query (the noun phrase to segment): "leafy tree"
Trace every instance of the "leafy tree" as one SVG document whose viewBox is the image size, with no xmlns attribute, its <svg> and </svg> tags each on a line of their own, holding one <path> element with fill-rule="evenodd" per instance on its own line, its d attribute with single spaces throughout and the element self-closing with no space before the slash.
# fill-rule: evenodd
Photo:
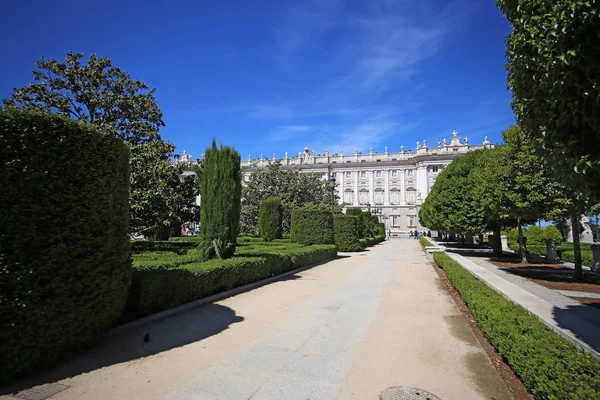
<svg viewBox="0 0 600 400">
<path fill-rule="evenodd" d="M 162 140 L 158 130 L 165 125 L 162 119 L 162 113 L 156 102 L 155 89 L 150 89 L 147 84 L 133 79 L 123 70 L 114 66 L 108 57 L 100 58 L 93 53 L 85 63 L 83 54 L 69 52 L 64 62 L 42 58 L 37 61 L 33 74 L 34 82 L 22 88 L 15 88 L 9 98 L 2 101 L 6 105 L 58 114 L 93 125 L 124 140 L 130 147 L 131 193 L 130 232 L 141 232 L 152 237 L 165 236 L 172 227 L 189 217 L 194 217 L 194 193 L 185 182 L 178 182 L 179 172 L 170 163 L 175 146 Z"/>
<path fill-rule="evenodd" d="M 241 233 L 258 235 L 260 201 L 272 197 L 281 198 L 283 211 L 282 227 L 284 233 L 289 233 L 291 224 L 291 208 L 307 205 L 314 205 L 331 206 L 331 190 L 326 181 L 321 180 L 317 173 L 304 173 L 297 169 L 282 169 L 279 161 L 270 164 L 266 169 L 253 172 L 249 180 L 244 185 L 242 195 Z M 338 212 L 340 207 L 336 205 Z"/>
<path fill-rule="evenodd" d="M 200 228 L 202 241 L 199 246 L 205 259 L 216 258 L 222 259 L 232 257 L 235 252 L 239 227 L 241 204 L 241 178 L 240 155 L 236 150 L 228 146 L 217 147 L 215 138 L 213 139 L 212 146 L 206 149 L 204 166 L 201 184 L 201 219 Z"/>
<path fill-rule="evenodd" d="M 95 125 L 103 131 L 112 133 L 131 144 L 136 144 L 147 141 L 160 140 L 159 129 L 165 125 L 162 119 L 162 113 L 154 97 L 155 89 L 150 89 L 147 84 L 131 78 L 129 74 L 114 66 L 108 57 L 101 58 L 92 53 L 86 65 L 82 61 L 84 54 L 69 52 L 64 63 L 53 59 L 48 60 L 44 58 L 39 59 L 33 72 L 34 82 L 23 88 L 15 88 L 11 96 L 3 101 L 5 105 L 14 106 L 21 108 L 32 108 L 47 112 L 63 115 L 67 117 Z"/>
<path fill-rule="evenodd" d="M 281 200 L 278 198 L 271 198 L 260 201 L 260 236 L 266 241 L 271 241 L 282 237 L 282 209 Z"/>
<path fill-rule="evenodd" d="M 598 35 L 600 28 L 600 0 L 497 0 L 497 4 L 512 25 L 512 31 L 507 39 L 507 57 L 508 85 L 513 94 L 513 108 L 520 124 L 539 152 L 554 169 L 554 174 L 559 177 L 564 185 L 583 192 L 585 196 L 600 199 L 600 186 L 596 184 L 600 179 L 600 99 L 600 46 Z"/>
</svg>

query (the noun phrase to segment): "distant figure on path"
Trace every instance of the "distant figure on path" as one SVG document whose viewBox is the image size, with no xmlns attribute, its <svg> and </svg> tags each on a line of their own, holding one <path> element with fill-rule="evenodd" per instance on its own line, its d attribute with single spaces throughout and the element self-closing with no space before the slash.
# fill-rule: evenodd
<svg viewBox="0 0 600 400">
<path fill-rule="evenodd" d="M 412 239 L 413 235 L 413 231 L 411 229 L 409 232 L 409 235 Z"/>
<path fill-rule="evenodd" d="M 428 230 L 427 235 L 427 237 L 431 237 L 431 232 L 432 231 Z"/>
</svg>

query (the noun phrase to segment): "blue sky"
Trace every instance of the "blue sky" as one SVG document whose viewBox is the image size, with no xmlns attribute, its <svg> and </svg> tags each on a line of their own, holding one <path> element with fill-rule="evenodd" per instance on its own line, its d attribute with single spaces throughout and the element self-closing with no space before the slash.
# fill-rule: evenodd
<svg viewBox="0 0 600 400">
<path fill-rule="evenodd" d="M 414 149 L 417 141 L 434 145 L 455 130 L 472 143 L 481 143 L 486 135 L 491 142 L 501 142 L 501 132 L 514 122 L 506 83 L 504 39 L 510 27 L 493 0 L 303 1 L 217 1 L 114 1 L 92 2 L 67 0 L 58 2 L 40 1 L 11 2 L 4 6 L 0 24 L 8 34 L 0 44 L 0 54 L 4 55 L 0 70 L 0 97 L 7 97 L 13 88 L 29 84 L 36 59 L 43 57 L 63 60 L 68 50 L 110 57 L 113 63 L 157 90 L 157 99 L 167 125 L 161 135 L 198 158 L 214 135 L 219 142 L 235 146 L 244 158 L 298 153 L 306 144 L 317 153 L 361 150 L 398 151 L 401 145 Z"/>
</svg>

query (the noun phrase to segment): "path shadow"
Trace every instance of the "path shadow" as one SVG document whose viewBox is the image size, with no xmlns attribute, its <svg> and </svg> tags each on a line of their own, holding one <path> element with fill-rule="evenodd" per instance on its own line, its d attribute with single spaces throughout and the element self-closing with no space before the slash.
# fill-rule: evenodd
<svg viewBox="0 0 600 400">
<path fill-rule="evenodd" d="M 600 353 L 600 310 L 594 308 L 584 304 L 575 306 L 569 306 L 565 309 L 553 307 L 553 317 L 558 326 L 562 328 L 570 331 L 579 339 L 586 343 L 597 352 Z M 600 354 L 597 354 L 597 358 L 600 357 Z"/>
<path fill-rule="evenodd" d="M 41 384 L 54 382 L 112 365 L 134 360 L 197 342 L 226 330 L 230 325 L 243 321 L 243 317 L 237 315 L 234 309 L 212 303 L 188 310 L 181 313 L 150 322 L 139 327 L 125 328 L 116 330 L 108 333 L 98 339 L 96 344 L 74 357 L 62 362 L 50 370 L 25 378 L 10 385 L 0 389 L 0 395 L 12 393 Z"/>
</svg>

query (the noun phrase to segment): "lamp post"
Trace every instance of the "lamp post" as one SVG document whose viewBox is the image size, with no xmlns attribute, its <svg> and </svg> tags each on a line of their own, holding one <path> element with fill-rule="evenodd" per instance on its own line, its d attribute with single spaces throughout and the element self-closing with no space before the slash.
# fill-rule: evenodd
<svg viewBox="0 0 600 400">
<path fill-rule="evenodd" d="M 334 194 L 336 182 L 336 180 L 331 170 L 331 165 L 329 168 L 329 176 L 328 180 L 329 186 L 331 190 L 331 205 L 332 213 L 334 213 L 334 208 L 335 198 Z"/>
</svg>

